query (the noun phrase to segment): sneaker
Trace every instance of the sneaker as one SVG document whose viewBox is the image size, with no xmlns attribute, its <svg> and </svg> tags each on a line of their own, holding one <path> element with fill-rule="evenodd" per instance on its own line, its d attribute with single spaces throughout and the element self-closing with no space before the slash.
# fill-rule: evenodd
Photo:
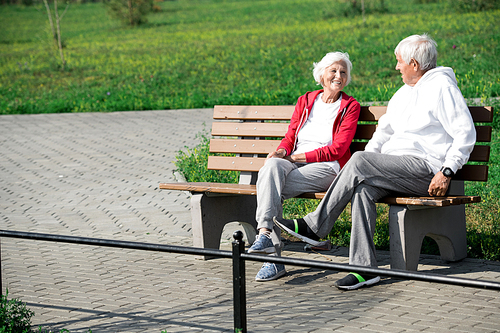
<svg viewBox="0 0 500 333">
<path fill-rule="evenodd" d="M 255 278 L 256 281 L 261 282 L 274 280 L 279 278 L 285 275 L 286 273 L 285 267 L 283 264 L 279 264 L 269 263 L 265 262 L 267 263 L 264 263 L 260 270 L 257 274 Z"/>
<path fill-rule="evenodd" d="M 254 253 L 271 254 L 276 252 L 275 246 L 274 245 L 269 234 L 259 234 L 256 236 L 256 240 L 248 250 L 248 253 Z"/>
<path fill-rule="evenodd" d="M 346 290 L 354 290 L 360 288 L 364 286 L 369 286 L 377 283 L 381 280 L 379 276 L 374 276 L 366 275 L 362 276 L 356 273 L 350 273 L 342 279 L 337 280 L 333 285 L 339 289 Z"/>
<path fill-rule="evenodd" d="M 311 245 L 316 246 L 320 245 L 319 238 L 308 226 L 304 219 L 297 219 L 289 220 L 276 217 L 273 217 L 273 222 L 283 230 L 292 235 Z"/>
</svg>

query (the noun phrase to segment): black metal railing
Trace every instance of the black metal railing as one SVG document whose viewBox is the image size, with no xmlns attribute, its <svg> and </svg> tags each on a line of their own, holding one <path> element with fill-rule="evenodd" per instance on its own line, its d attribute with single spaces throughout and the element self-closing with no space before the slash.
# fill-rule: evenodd
<svg viewBox="0 0 500 333">
<path fill-rule="evenodd" d="M 500 290 L 499 282 L 454 277 L 422 272 L 416 272 L 339 264 L 320 261 L 295 258 L 246 254 L 242 231 L 236 231 L 233 236 L 232 251 L 210 249 L 147 243 L 82 237 L 45 234 L 28 232 L 10 231 L 0 230 L 0 237 L 16 238 L 67 243 L 108 247 L 132 249 L 150 251 L 176 253 L 192 255 L 203 255 L 222 258 L 232 258 L 233 274 L 233 295 L 234 331 L 240 333 L 247 333 L 246 300 L 245 271 L 245 260 L 264 262 L 268 262 L 328 270 L 351 272 L 389 277 L 438 283 L 485 289 Z M 0 249 L 0 296 L 3 291 L 1 273 L 1 246 Z"/>
</svg>

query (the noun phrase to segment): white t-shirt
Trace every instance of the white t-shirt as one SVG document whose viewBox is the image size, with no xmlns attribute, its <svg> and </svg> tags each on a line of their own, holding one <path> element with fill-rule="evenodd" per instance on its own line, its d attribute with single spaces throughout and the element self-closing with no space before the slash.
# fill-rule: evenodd
<svg viewBox="0 0 500 333">
<path fill-rule="evenodd" d="M 310 112 L 309 116 L 302 128 L 298 134 L 296 148 L 292 155 L 296 154 L 305 153 L 332 144 L 333 125 L 340 109 L 341 99 L 341 95 L 335 103 L 326 103 L 321 100 L 323 93 L 320 93 L 317 97 Z M 322 163 L 326 163 L 338 174 L 340 170 L 340 166 L 338 161 L 333 161 L 329 162 L 319 162 Z"/>
</svg>

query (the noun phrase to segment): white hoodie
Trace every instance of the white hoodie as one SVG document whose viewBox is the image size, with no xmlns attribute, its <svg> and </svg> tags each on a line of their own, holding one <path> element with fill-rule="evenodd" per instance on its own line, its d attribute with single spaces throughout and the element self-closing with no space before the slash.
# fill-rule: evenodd
<svg viewBox="0 0 500 333">
<path fill-rule="evenodd" d="M 458 87 L 453 70 L 447 67 L 438 67 L 426 72 L 414 86 L 405 85 L 399 89 L 389 102 L 386 114 L 380 118 L 377 129 L 365 149 L 366 151 L 392 155 L 410 155 L 424 158 L 436 174 L 443 166 L 451 168 L 454 173 L 467 162 L 476 140 L 476 134 L 472 118 L 465 101 Z"/>
</svg>

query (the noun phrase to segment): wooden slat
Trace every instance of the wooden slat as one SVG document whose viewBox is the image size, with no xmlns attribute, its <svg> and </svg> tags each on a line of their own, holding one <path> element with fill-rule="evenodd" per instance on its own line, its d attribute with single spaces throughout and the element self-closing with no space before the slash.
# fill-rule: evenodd
<svg viewBox="0 0 500 333">
<path fill-rule="evenodd" d="M 350 149 L 351 154 L 358 151 L 364 151 L 365 147 L 367 144 L 367 142 L 351 142 Z"/>
<path fill-rule="evenodd" d="M 243 171 L 258 172 L 265 162 L 265 158 L 249 157 L 237 157 L 215 156 L 208 156 L 208 164 L 207 168 L 213 170 Z"/>
<path fill-rule="evenodd" d="M 453 178 L 454 179 L 458 180 L 475 181 L 479 181 L 486 182 L 488 178 L 488 165 L 464 165 L 457 173 Z"/>
<path fill-rule="evenodd" d="M 249 195 L 256 195 L 256 185 L 221 183 L 197 182 L 180 182 L 178 183 L 161 183 L 158 188 L 165 190 L 174 190 L 189 191 L 195 193 L 213 193 L 226 194 Z M 477 196 L 450 196 L 448 197 L 392 197 L 384 198 L 383 203 L 391 204 L 410 205 L 439 207 L 446 206 L 473 203 L 481 202 L 481 197 Z M 303 198 L 322 199 L 325 194 L 323 191 L 318 193 L 305 193 L 299 196 Z"/>
<path fill-rule="evenodd" d="M 240 120 L 290 120 L 295 107 L 293 105 L 285 106 L 250 106 L 228 105 L 218 105 L 214 107 L 214 119 L 221 119 L 225 120 L 229 119 Z"/>
<path fill-rule="evenodd" d="M 294 105 L 278 106 L 256 106 L 234 105 L 215 105 L 213 119 L 258 120 L 289 120 L 294 110 Z M 483 123 L 492 122 L 494 111 L 492 106 L 468 106 L 474 121 Z M 364 121 L 378 121 L 383 114 L 385 114 L 387 107 L 385 106 L 361 106 L 361 111 L 359 120 Z"/>
<path fill-rule="evenodd" d="M 493 107 L 489 106 L 469 106 L 469 109 L 471 113 L 474 122 L 491 123 L 493 120 L 493 116 L 494 112 Z"/>
<path fill-rule="evenodd" d="M 209 156 L 208 161 L 208 169 L 220 170 L 243 171 L 257 172 L 264 164 L 266 158 L 246 157 L 236 157 L 214 156 Z M 474 181 L 479 181 L 486 182 L 488 178 L 488 166 L 484 165 L 464 165 L 462 169 L 457 172 L 453 179 L 457 180 Z"/>
<path fill-rule="evenodd" d="M 490 126 L 475 126 L 476 132 L 476 141 L 479 142 L 490 142 L 491 140 L 492 131 L 492 127 Z"/>
<path fill-rule="evenodd" d="M 480 202 L 482 197 L 478 196 L 448 196 L 446 197 L 388 197 L 384 198 L 381 202 L 389 204 L 393 204 L 419 206 L 430 206 L 439 207 L 464 204 Z"/>
<path fill-rule="evenodd" d="M 250 122 L 246 123 L 236 122 L 214 122 L 212 125 L 212 136 L 245 136 L 272 137 L 283 137 L 286 133 L 289 123 L 264 123 Z"/>
<path fill-rule="evenodd" d="M 376 129 L 376 125 L 370 124 L 358 124 L 355 135 L 355 139 L 371 139 Z"/>
<path fill-rule="evenodd" d="M 385 106 L 361 106 L 361 110 L 359 118 L 359 121 L 378 121 L 382 115 L 386 114 L 387 107 Z"/>
<path fill-rule="evenodd" d="M 469 160 L 469 161 L 480 162 L 487 162 L 489 161 L 490 151 L 491 150 L 490 146 L 482 145 L 475 145 L 473 150 L 470 155 Z"/>
<path fill-rule="evenodd" d="M 197 182 L 185 182 L 183 183 L 161 183 L 159 186 L 160 189 L 171 190 L 177 190 L 204 193 L 202 192 L 210 193 L 233 194 L 256 195 L 256 186 L 254 185 L 237 184 L 227 183 L 219 183 Z"/>
<path fill-rule="evenodd" d="M 278 140 L 261 140 L 239 139 L 210 139 L 210 152 L 215 153 L 232 153 L 255 154 L 267 154 L 273 151 L 275 151 L 278 145 L 282 141 Z"/>
</svg>

